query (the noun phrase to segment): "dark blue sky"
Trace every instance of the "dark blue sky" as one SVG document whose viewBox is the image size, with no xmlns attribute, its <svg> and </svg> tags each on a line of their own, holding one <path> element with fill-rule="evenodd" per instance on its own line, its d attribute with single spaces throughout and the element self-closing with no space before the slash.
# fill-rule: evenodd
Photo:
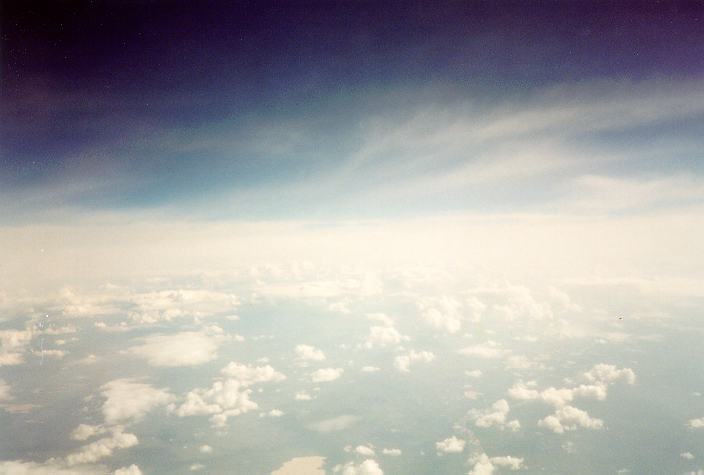
<svg viewBox="0 0 704 475">
<path fill-rule="evenodd" d="M 74 204 L 99 207 L 156 205 L 198 199 L 226 190 L 250 188 L 259 184 L 299 182 L 348 161 L 368 138 L 369 121 L 379 117 L 403 123 L 425 107 L 450 108 L 460 102 L 470 102 L 484 114 L 498 104 L 520 104 L 542 91 L 565 87 L 578 89 L 607 81 L 635 85 L 651 82 L 677 88 L 677 82 L 697 83 L 704 72 L 704 3 L 700 2 L 305 2 L 3 2 L 2 9 L 2 138 L 0 184 L 6 190 L 80 189 L 59 199 Z M 280 147 L 270 146 L 282 136 L 260 136 L 271 128 L 296 139 Z M 694 137 L 701 121 L 684 123 Z M 267 147 L 246 145 L 258 136 Z M 623 143 L 619 129 L 611 139 Z"/>
</svg>

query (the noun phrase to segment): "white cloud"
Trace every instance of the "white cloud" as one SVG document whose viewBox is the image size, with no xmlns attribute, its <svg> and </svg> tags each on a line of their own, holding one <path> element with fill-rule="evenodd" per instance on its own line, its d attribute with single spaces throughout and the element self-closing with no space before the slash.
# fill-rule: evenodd
<svg viewBox="0 0 704 475">
<path fill-rule="evenodd" d="M 104 458 L 111 456 L 115 450 L 129 448 L 138 444 L 138 439 L 134 434 L 126 433 L 119 426 L 111 429 L 110 436 L 95 441 L 82 447 L 76 452 L 70 454 L 65 458 L 66 462 L 69 466 L 91 463 L 96 462 Z"/>
<path fill-rule="evenodd" d="M 452 334 L 460 330 L 463 318 L 461 302 L 456 299 L 451 297 L 444 296 L 437 298 L 426 298 L 422 299 L 418 302 L 423 320 L 429 325 L 437 330 Z"/>
<path fill-rule="evenodd" d="M 385 448 L 382 450 L 382 454 L 390 456 L 400 456 L 403 454 L 402 453 L 401 449 L 395 448 Z"/>
<path fill-rule="evenodd" d="M 688 423 L 689 427 L 694 428 L 704 428 L 704 417 L 700 418 L 691 419 Z"/>
<path fill-rule="evenodd" d="M 368 373 L 376 372 L 380 371 L 380 368 L 373 366 L 363 366 L 360 371 Z"/>
<path fill-rule="evenodd" d="M 337 379 L 343 374 L 344 370 L 341 368 L 324 368 L 315 371 L 310 374 L 311 381 L 316 383 L 323 382 L 328 382 L 333 381 Z"/>
<path fill-rule="evenodd" d="M 311 395 L 304 391 L 300 391 L 295 394 L 294 398 L 298 401 L 309 401 L 313 399 Z"/>
<path fill-rule="evenodd" d="M 453 436 L 451 437 L 435 443 L 437 454 L 439 455 L 459 453 L 463 452 L 466 445 L 466 441 Z"/>
<path fill-rule="evenodd" d="M 435 355 L 431 352 L 423 350 L 424 351 L 418 351 L 412 350 L 404 355 L 400 355 L 395 357 L 394 361 L 394 365 L 397 370 L 401 372 L 410 372 L 410 368 L 411 364 L 418 361 L 427 363 L 431 362 L 435 359 Z"/>
<path fill-rule="evenodd" d="M 524 459 L 510 456 L 489 457 L 484 453 L 471 457 L 470 461 L 473 465 L 473 468 L 469 471 L 468 475 L 492 475 L 497 467 L 504 467 L 513 471 L 518 470 L 524 467 Z"/>
<path fill-rule="evenodd" d="M 575 430 L 579 427 L 596 430 L 603 428 L 603 420 L 596 418 L 592 418 L 587 412 L 571 406 L 564 406 L 556 409 L 555 413 L 546 417 L 538 422 L 538 426 L 546 428 L 556 433 L 562 433 Z"/>
<path fill-rule="evenodd" d="M 0 461 L 0 473 L 7 475 L 100 475 L 108 473 L 101 467 L 88 465 L 79 467 L 66 467 L 62 461 L 56 460 L 52 460 L 42 463 L 18 460 L 12 461 Z"/>
<path fill-rule="evenodd" d="M 325 354 L 321 350 L 309 345 L 301 344 L 296 346 L 295 351 L 296 355 L 299 360 L 306 361 L 322 361 L 326 359 Z"/>
<path fill-rule="evenodd" d="M 195 472 L 196 471 L 201 471 L 205 469 L 205 466 L 202 464 L 197 463 L 189 466 L 189 471 Z"/>
<path fill-rule="evenodd" d="M 398 344 L 407 339 L 408 338 L 403 335 L 393 326 L 373 326 L 369 328 L 369 333 L 365 341 L 364 346 L 368 348 L 381 347 Z"/>
<path fill-rule="evenodd" d="M 190 391 L 186 394 L 185 399 L 180 405 L 172 404 L 168 408 L 179 417 L 202 415 L 210 415 L 211 424 L 216 427 L 225 427 L 229 417 L 237 416 L 258 408 L 258 404 L 250 399 L 252 391 L 249 387 L 256 384 L 284 381 L 285 376 L 268 365 L 255 367 L 235 362 L 231 362 L 220 371 L 225 377 L 217 379 L 210 388 L 197 388 Z"/>
<path fill-rule="evenodd" d="M 636 377 L 632 369 L 628 368 L 622 368 L 620 369 L 613 365 L 605 364 L 597 364 L 590 370 L 584 373 L 586 379 L 592 382 L 611 383 L 619 380 L 623 380 L 631 385 L 635 383 Z"/>
<path fill-rule="evenodd" d="M 88 439 L 96 435 L 100 435 L 108 431 L 107 427 L 96 425 L 80 424 L 71 432 L 71 438 L 74 440 L 83 441 Z"/>
<path fill-rule="evenodd" d="M 359 464 L 355 464 L 351 462 L 344 465 L 338 465 L 333 468 L 333 473 L 338 473 L 341 475 L 383 475 L 383 472 L 376 461 L 372 459 L 368 459 Z"/>
<path fill-rule="evenodd" d="M 680 457 L 687 460 L 693 460 L 695 457 L 692 453 L 688 452 L 684 452 L 680 454 Z"/>
<path fill-rule="evenodd" d="M 210 446 L 206 444 L 202 445 L 198 448 L 199 452 L 207 454 L 209 454 L 213 452 L 213 448 Z"/>
<path fill-rule="evenodd" d="M 367 445 L 360 445 L 356 447 L 355 446 L 354 452 L 358 454 L 363 456 L 372 457 L 376 454 L 374 450 L 371 446 Z"/>
<path fill-rule="evenodd" d="M 224 335 L 219 327 L 211 326 L 207 330 L 199 332 L 184 332 L 168 335 L 156 335 L 145 337 L 139 340 L 143 343 L 132 347 L 127 351 L 134 355 L 146 359 L 151 366 L 163 367 L 196 366 L 216 359 L 218 347 L 224 342 L 230 340 L 228 336 Z"/>
<path fill-rule="evenodd" d="M 113 474 L 114 475 L 142 475 L 142 472 L 138 466 L 134 464 L 130 465 L 130 466 L 117 469 Z"/>
<path fill-rule="evenodd" d="M 480 370 L 474 370 L 470 371 L 465 371 L 465 375 L 472 378 L 480 378 L 483 374 L 484 373 Z"/>
<path fill-rule="evenodd" d="M 475 425 L 482 428 L 497 427 L 502 430 L 506 428 L 513 431 L 517 431 L 520 427 L 520 424 L 518 420 L 507 421 L 507 416 L 511 408 L 505 399 L 500 399 L 493 404 L 489 409 L 482 411 L 473 410 L 469 413 L 474 419 Z"/>
<path fill-rule="evenodd" d="M 167 404 L 172 401 L 173 397 L 167 390 L 155 388 L 147 384 L 128 379 L 118 379 L 105 384 L 101 388 L 101 392 L 105 399 L 102 410 L 106 423 L 111 424 L 138 421 L 148 412 L 156 407 Z"/>
<path fill-rule="evenodd" d="M 0 366 L 8 366 L 21 364 L 24 360 L 23 354 L 32 338 L 32 331 L 28 329 L 26 330 L 4 330 L 0 331 Z"/>
</svg>

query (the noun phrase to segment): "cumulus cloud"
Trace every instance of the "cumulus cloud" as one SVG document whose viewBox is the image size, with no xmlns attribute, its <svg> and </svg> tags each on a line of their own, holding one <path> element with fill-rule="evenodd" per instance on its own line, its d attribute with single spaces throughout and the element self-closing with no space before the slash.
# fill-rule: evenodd
<svg viewBox="0 0 704 475">
<path fill-rule="evenodd" d="M 704 428 L 704 417 L 700 418 L 691 419 L 688 423 L 689 427 L 694 428 Z"/>
<path fill-rule="evenodd" d="M 295 351 L 297 359 L 301 361 L 324 361 L 326 358 L 324 353 L 320 350 L 310 345 L 301 344 L 296 346 Z"/>
<path fill-rule="evenodd" d="M 695 458 L 693 454 L 689 452 L 684 452 L 680 454 L 680 457 L 687 460 L 692 460 Z"/>
<path fill-rule="evenodd" d="M 486 454 L 482 453 L 471 458 L 469 463 L 473 464 L 473 468 L 469 471 L 468 475 L 492 475 L 497 468 L 503 467 L 513 471 L 518 470 L 524 467 L 524 459 L 510 456 L 504 456 L 490 457 Z"/>
<path fill-rule="evenodd" d="M 365 348 L 383 347 L 391 345 L 395 345 L 400 343 L 408 338 L 400 333 L 393 325 L 385 325 L 383 326 L 373 326 L 369 328 L 369 332 L 364 344 Z"/>
<path fill-rule="evenodd" d="M 376 372 L 380 371 L 380 368 L 373 366 L 365 366 L 361 368 L 360 371 L 368 373 Z"/>
<path fill-rule="evenodd" d="M 460 349 L 459 353 L 466 356 L 473 356 L 486 359 L 500 358 L 509 353 L 508 350 L 503 349 L 497 342 L 489 341 L 485 343 L 467 347 Z"/>
<path fill-rule="evenodd" d="M 163 367 L 196 366 L 211 361 L 216 358 L 218 348 L 220 344 L 231 339 L 219 327 L 211 326 L 205 330 L 198 332 L 184 332 L 168 335 L 155 335 L 142 338 L 140 345 L 133 346 L 128 350 L 130 354 L 146 359 L 151 366 Z"/>
<path fill-rule="evenodd" d="M 97 425 L 80 424 L 71 432 L 71 438 L 74 440 L 83 441 L 88 439 L 96 435 L 104 434 L 108 430 L 106 427 Z"/>
<path fill-rule="evenodd" d="M 376 461 L 372 459 L 368 459 L 359 464 L 351 462 L 344 465 L 338 465 L 333 468 L 333 473 L 338 473 L 341 475 L 383 475 L 383 472 Z"/>
<path fill-rule="evenodd" d="M 209 454 L 213 452 L 213 448 L 210 446 L 206 444 L 202 445 L 201 445 L 198 450 L 202 453 Z"/>
<path fill-rule="evenodd" d="M 400 456 L 403 454 L 402 453 L 401 449 L 395 448 L 385 448 L 383 449 L 382 450 L 382 454 L 390 456 Z"/>
<path fill-rule="evenodd" d="M 453 436 L 435 443 L 436 449 L 438 455 L 448 454 L 459 453 L 463 452 L 466 445 L 466 441 Z"/>
<path fill-rule="evenodd" d="M 32 338 L 32 331 L 28 329 L 26 330 L 4 330 L 0 331 L 0 366 L 8 366 L 21 364 L 24 360 L 23 354 Z"/>
<path fill-rule="evenodd" d="M 166 390 L 152 387 L 148 384 L 129 379 L 118 379 L 105 384 L 101 388 L 101 392 L 105 400 L 102 410 L 106 423 L 111 424 L 139 421 L 146 413 L 159 406 L 168 404 L 173 400 L 173 396 Z"/>
<path fill-rule="evenodd" d="M 436 330 L 452 334 L 460 330 L 463 318 L 462 311 L 462 305 L 460 301 L 452 297 L 444 296 L 437 298 L 426 298 L 419 300 L 418 305 L 420 307 L 422 319 L 430 326 Z"/>
<path fill-rule="evenodd" d="M 67 467 L 64 461 L 52 460 L 42 463 L 18 460 L 12 461 L 0 461 L 0 473 L 8 475 L 100 475 L 108 473 L 103 467 L 95 466 Z"/>
<path fill-rule="evenodd" d="M 142 472 L 138 466 L 134 464 L 130 465 L 130 466 L 117 469 L 113 474 L 114 475 L 142 475 Z"/>
<path fill-rule="evenodd" d="M 180 405 L 172 404 L 168 408 L 179 417 L 202 415 L 210 415 L 211 424 L 216 427 L 225 427 L 229 417 L 240 415 L 258 408 L 258 404 L 250 399 L 252 391 L 249 387 L 256 384 L 284 381 L 285 376 L 268 365 L 255 367 L 235 362 L 231 362 L 220 371 L 223 376 L 219 378 L 208 388 L 197 388 L 190 391 L 186 394 L 185 399 Z"/>
<path fill-rule="evenodd" d="M 323 382 L 328 382 L 333 381 L 339 378 L 343 374 L 344 370 L 341 368 L 324 368 L 315 371 L 310 374 L 311 381 L 316 383 Z"/>
<path fill-rule="evenodd" d="M 431 352 L 423 350 L 424 351 L 418 351 L 412 350 L 404 355 L 396 356 L 394 360 L 394 367 L 401 372 L 410 372 L 410 365 L 416 362 L 423 362 L 427 363 L 431 362 L 435 359 L 435 355 Z"/>
<path fill-rule="evenodd" d="M 490 408 L 484 411 L 478 411 L 474 410 L 469 413 L 474 419 L 475 425 L 482 428 L 497 427 L 502 430 L 506 428 L 513 431 L 520 429 L 520 424 L 518 420 L 507 421 L 507 416 L 511 408 L 505 399 L 500 399 L 493 404 Z"/>
<path fill-rule="evenodd" d="M 556 433 L 563 433 L 566 431 L 571 431 L 581 427 L 589 429 L 601 429 L 603 426 L 603 421 L 597 418 L 593 418 L 585 411 L 568 405 L 556 409 L 555 413 L 548 416 L 538 422 L 538 426 L 546 428 Z"/>
<path fill-rule="evenodd" d="M 129 448 L 138 444 L 138 438 L 133 434 L 127 433 L 120 427 L 116 427 L 111 429 L 109 437 L 102 438 L 82 447 L 77 451 L 66 456 L 66 463 L 70 466 L 97 462 L 102 459 L 111 456 L 115 450 Z"/>
</svg>

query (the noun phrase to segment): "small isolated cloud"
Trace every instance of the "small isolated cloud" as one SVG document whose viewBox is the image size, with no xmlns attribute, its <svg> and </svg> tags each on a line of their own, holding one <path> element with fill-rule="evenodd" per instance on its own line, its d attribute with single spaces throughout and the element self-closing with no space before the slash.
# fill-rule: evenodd
<svg viewBox="0 0 704 475">
<path fill-rule="evenodd" d="M 489 457 L 484 453 L 472 457 L 469 462 L 474 465 L 467 475 L 492 475 L 497 468 L 506 468 L 513 471 L 519 470 L 524 467 L 524 459 L 510 456 Z"/>
<path fill-rule="evenodd" d="M 114 475 L 142 475 L 142 472 L 138 466 L 134 464 L 133 464 L 128 467 L 125 467 L 117 469 L 113 474 Z"/>
<path fill-rule="evenodd" d="M 102 410 L 106 423 L 111 424 L 132 422 L 140 420 L 145 414 L 154 408 L 170 403 L 173 397 L 167 390 L 152 387 L 148 384 L 129 379 L 118 379 L 105 384 L 100 388 L 105 401 Z"/>
<path fill-rule="evenodd" d="M 379 367 L 371 366 L 365 366 L 361 368 L 361 371 L 364 372 L 369 373 L 381 371 Z"/>
<path fill-rule="evenodd" d="M 410 365 L 416 362 L 423 362 L 427 363 L 431 362 L 435 359 L 435 355 L 431 352 L 427 351 L 418 351 L 412 350 L 404 355 L 396 356 L 394 360 L 394 367 L 401 372 L 410 372 Z"/>
<path fill-rule="evenodd" d="M 689 427 L 694 428 L 704 428 L 704 417 L 700 418 L 691 419 L 688 423 Z"/>
<path fill-rule="evenodd" d="M 310 378 L 312 382 L 318 383 L 323 382 L 330 382 L 340 378 L 344 371 L 342 368 L 324 368 L 315 371 L 310 374 Z"/>
<path fill-rule="evenodd" d="M 453 436 L 435 443 L 437 455 L 451 454 L 460 453 L 464 451 L 466 445 L 466 441 Z"/>
<path fill-rule="evenodd" d="M 301 361 L 324 361 L 326 358 L 325 354 L 320 350 L 310 345 L 301 344 L 296 346 L 295 351 L 297 359 Z"/>
<path fill-rule="evenodd" d="M 382 347 L 399 344 L 408 338 L 403 335 L 393 326 L 373 326 L 369 328 L 369 333 L 363 345 L 367 348 Z"/>
<path fill-rule="evenodd" d="M 511 408 L 505 399 L 500 399 L 493 404 L 490 408 L 484 411 L 477 411 L 475 410 L 469 413 L 474 418 L 475 426 L 485 428 L 496 427 L 502 430 L 507 429 L 514 431 L 520 430 L 520 424 L 518 420 L 507 421 L 507 416 Z"/>
<path fill-rule="evenodd" d="M 309 401 L 313 399 L 313 397 L 308 393 L 304 391 L 300 391 L 295 394 L 294 398 L 298 401 Z"/>
<path fill-rule="evenodd" d="M 371 459 L 368 459 L 359 464 L 355 464 L 351 462 L 344 465 L 336 465 L 333 469 L 333 473 L 338 473 L 341 475 L 383 475 L 383 471 L 375 460 Z"/>
<path fill-rule="evenodd" d="M 21 364 L 24 360 L 23 354 L 32 338 L 32 331 L 28 329 L 26 330 L 6 330 L 0 331 L 0 366 L 8 366 Z"/>
<path fill-rule="evenodd" d="M 341 415 L 336 417 L 319 421 L 309 425 L 308 428 L 315 431 L 324 433 L 340 431 L 349 427 L 358 421 L 359 417 L 350 415 Z"/>
<path fill-rule="evenodd" d="M 206 454 L 209 454 L 213 452 L 213 448 L 210 446 L 206 444 L 199 446 L 199 452 Z"/>
<path fill-rule="evenodd" d="M 680 457 L 687 460 L 692 460 L 695 458 L 693 454 L 689 452 L 684 452 L 680 454 Z"/>
<path fill-rule="evenodd" d="M 375 456 L 375 452 L 373 447 L 369 445 L 358 445 L 358 446 L 354 448 L 354 452 L 360 455 L 368 457 L 372 457 Z"/>
<path fill-rule="evenodd" d="M 225 335 L 219 327 L 211 326 L 206 330 L 198 332 L 182 332 L 170 335 L 154 335 L 140 339 L 141 344 L 129 348 L 128 353 L 146 359 L 151 366 L 162 367 L 195 366 L 214 360 L 217 355 L 217 349 L 222 343 L 232 338 Z"/>
</svg>

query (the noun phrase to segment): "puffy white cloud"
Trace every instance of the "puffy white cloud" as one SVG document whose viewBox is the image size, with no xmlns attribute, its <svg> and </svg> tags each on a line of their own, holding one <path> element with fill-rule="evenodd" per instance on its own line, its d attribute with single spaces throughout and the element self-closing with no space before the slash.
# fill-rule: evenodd
<svg viewBox="0 0 704 475">
<path fill-rule="evenodd" d="M 687 460 L 692 460 L 695 458 L 693 454 L 689 452 L 684 452 L 680 454 L 680 457 Z"/>
<path fill-rule="evenodd" d="M 202 464 L 197 463 L 189 466 L 189 471 L 195 472 L 196 471 L 201 471 L 205 469 L 205 466 Z"/>
<path fill-rule="evenodd" d="M 0 331 L 0 366 L 20 365 L 24 360 L 23 354 L 32 338 L 32 331 L 28 329 L 24 330 L 4 330 Z"/>
<path fill-rule="evenodd" d="M 608 384 L 619 380 L 623 380 L 632 385 L 635 383 L 636 377 L 634 371 L 629 368 L 617 368 L 616 366 L 607 364 L 597 364 L 590 370 L 584 373 L 586 379 L 591 382 L 599 382 Z"/>
<path fill-rule="evenodd" d="M 418 302 L 423 320 L 429 325 L 437 330 L 452 334 L 460 330 L 462 323 L 462 306 L 461 302 L 454 298 L 444 296 L 437 298 L 428 298 L 422 299 Z"/>
<path fill-rule="evenodd" d="M 571 431 L 580 427 L 597 430 L 603 428 L 603 420 L 596 418 L 592 418 L 587 412 L 571 406 L 565 406 L 557 408 L 555 413 L 546 417 L 538 422 L 538 426 L 546 428 L 556 433 L 563 433 L 566 431 Z"/>
<path fill-rule="evenodd" d="M 497 427 L 501 429 L 508 428 L 509 430 L 516 431 L 520 428 L 520 424 L 518 420 L 507 421 L 507 416 L 511 408 L 505 399 L 501 399 L 492 404 L 491 408 L 484 411 L 478 411 L 474 410 L 469 413 L 474 419 L 475 425 L 482 428 Z"/>
<path fill-rule="evenodd" d="M 354 448 L 354 452 L 360 455 L 369 457 L 373 457 L 375 454 L 374 448 L 368 445 L 360 445 Z"/>
<path fill-rule="evenodd" d="M 359 464 L 355 464 L 351 462 L 344 465 L 338 465 L 333 468 L 333 473 L 338 473 L 342 475 L 383 475 L 383 471 L 375 460 L 371 459 L 368 459 Z"/>
<path fill-rule="evenodd" d="M 322 361 L 326 359 L 325 354 L 321 350 L 309 345 L 301 344 L 296 346 L 295 351 L 296 355 L 299 360 L 306 361 Z"/>
<path fill-rule="evenodd" d="M 435 355 L 431 352 L 423 350 L 424 351 L 418 351 L 412 350 L 404 355 L 400 355 L 395 357 L 394 362 L 394 366 L 398 371 L 403 372 L 410 372 L 410 368 L 411 364 L 418 361 L 427 363 L 431 362 L 435 359 Z"/>
<path fill-rule="evenodd" d="M 202 445 L 198 448 L 199 452 L 206 454 L 209 454 L 213 452 L 213 448 L 210 446 L 206 444 Z"/>
<path fill-rule="evenodd" d="M 311 395 L 304 391 L 300 391 L 295 394 L 294 398 L 298 401 L 309 401 L 313 399 Z"/>
<path fill-rule="evenodd" d="M 704 417 L 700 418 L 691 419 L 688 423 L 689 427 L 694 428 L 704 428 Z"/>
<path fill-rule="evenodd" d="M 139 420 L 148 412 L 156 407 L 167 404 L 172 401 L 173 397 L 168 391 L 152 387 L 148 384 L 129 379 L 118 379 L 105 384 L 101 387 L 101 391 L 106 400 L 102 406 L 102 410 L 106 423 L 110 424 L 130 422 Z"/>
<path fill-rule="evenodd" d="M 311 373 L 310 376 L 311 381 L 316 383 L 323 382 L 328 382 L 333 381 L 339 378 L 343 374 L 344 370 L 341 368 L 322 368 Z"/>
<path fill-rule="evenodd" d="M 403 454 L 402 453 L 401 449 L 395 448 L 385 448 L 383 449 L 382 450 L 382 454 L 390 456 L 400 456 Z"/>
<path fill-rule="evenodd" d="M 196 366 L 211 361 L 216 358 L 219 345 L 232 338 L 225 335 L 219 327 L 211 326 L 205 330 L 198 332 L 184 332 L 168 335 L 155 335 L 141 338 L 141 344 L 132 347 L 127 351 L 134 355 L 146 359 L 151 366 L 163 367 Z"/>
<path fill-rule="evenodd" d="M 88 439 L 96 435 L 100 435 L 108 431 L 107 427 L 96 425 L 80 424 L 71 432 L 71 438 L 74 440 L 83 441 Z"/>
<path fill-rule="evenodd" d="M 130 466 L 117 469 L 113 474 L 114 475 L 142 475 L 142 472 L 138 466 L 134 464 L 130 465 Z"/>
<path fill-rule="evenodd" d="M 380 371 L 380 368 L 373 366 L 363 366 L 360 371 L 368 373 L 376 372 Z"/>
<path fill-rule="evenodd" d="M 255 384 L 261 383 L 278 382 L 285 380 L 286 376 L 279 372 L 269 365 L 253 367 L 235 362 L 230 362 L 226 367 L 221 370 L 221 373 L 228 377 L 236 379 L 244 388 Z"/>
<path fill-rule="evenodd" d="M 373 326 L 369 328 L 369 333 L 365 341 L 364 346 L 368 348 L 381 347 L 398 344 L 407 339 L 408 338 L 403 335 L 393 326 Z"/>
<path fill-rule="evenodd" d="M 484 452 L 471 458 L 469 462 L 473 464 L 473 468 L 468 473 L 468 475 L 492 475 L 497 467 L 504 467 L 513 471 L 523 468 L 524 464 L 524 459 L 510 456 L 506 456 L 488 457 Z"/>
<path fill-rule="evenodd" d="M 453 436 L 440 441 L 435 444 L 438 455 L 448 454 L 459 453 L 463 452 L 466 445 L 466 441 Z"/>
<path fill-rule="evenodd" d="M 470 371 L 465 371 L 465 375 L 472 378 L 480 378 L 483 374 L 484 373 L 480 370 L 474 370 Z"/>
<path fill-rule="evenodd" d="M 250 399 L 252 390 L 248 388 L 255 384 L 282 381 L 286 377 L 268 365 L 254 367 L 234 362 L 230 362 L 220 373 L 226 376 L 215 381 L 210 388 L 196 388 L 187 393 L 183 402 L 179 405 L 172 404 L 168 408 L 179 417 L 202 415 L 210 415 L 213 426 L 218 427 L 225 427 L 229 417 L 237 416 L 258 408 L 258 404 Z"/>
<path fill-rule="evenodd" d="M 82 447 L 76 452 L 70 454 L 65 457 L 66 463 L 70 466 L 97 462 L 102 459 L 111 456 L 115 450 L 129 448 L 138 444 L 138 438 L 133 434 L 123 432 L 122 427 L 116 427 L 111 429 L 111 433 L 109 437 L 102 438 Z"/>
</svg>

